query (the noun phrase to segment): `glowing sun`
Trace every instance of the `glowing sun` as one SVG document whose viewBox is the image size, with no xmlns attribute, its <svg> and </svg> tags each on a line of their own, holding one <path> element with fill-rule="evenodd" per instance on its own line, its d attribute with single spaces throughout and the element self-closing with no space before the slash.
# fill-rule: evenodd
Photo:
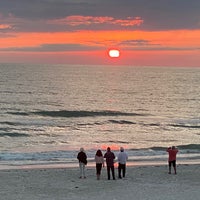
<svg viewBox="0 0 200 200">
<path fill-rule="evenodd" d="M 120 55 L 120 51 L 116 49 L 110 49 L 108 53 L 111 58 L 118 58 Z"/>
</svg>

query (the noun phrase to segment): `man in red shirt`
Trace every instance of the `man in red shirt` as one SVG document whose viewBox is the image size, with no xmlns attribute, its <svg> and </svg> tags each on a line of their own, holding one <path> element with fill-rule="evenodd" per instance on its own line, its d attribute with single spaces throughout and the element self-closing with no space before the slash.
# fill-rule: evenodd
<svg viewBox="0 0 200 200">
<path fill-rule="evenodd" d="M 171 174 L 171 165 L 173 165 L 175 175 L 176 173 L 176 154 L 178 153 L 178 149 L 174 146 L 170 147 L 166 150 L 168 152 L 169 156 L 168 160 L 169 168 L 169 174 Z"/>
</svg>

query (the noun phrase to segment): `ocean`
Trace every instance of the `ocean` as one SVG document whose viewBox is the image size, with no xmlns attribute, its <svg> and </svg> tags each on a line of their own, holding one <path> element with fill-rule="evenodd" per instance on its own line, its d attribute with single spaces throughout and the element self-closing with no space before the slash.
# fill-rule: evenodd
<svg viewBox="0 0 200 200">
<path fill-rule="evenodd" d="M 75 65 L 44 65 L 16 64 L 0 64 L 0 168 L 36 166 L 55 166 L 59 165 L 68 166 L 77 165 L 76 157 L 80 147 L 84 148 L 87 154 L 89 163 L 93 163 L 96 150 L 101 149 L 104 153 L 108 146 L 117 154 L 121 145 L 128 152 L 130 163 L 161 162 L 167 162 L 166 148 L 173 145 L 178 147 L 179 151 L 177 162 L 188 161 L 200 162 L 200 68 L 184 67 L 146 67 L 124 66 L 97 66 Z"/>
</svg>

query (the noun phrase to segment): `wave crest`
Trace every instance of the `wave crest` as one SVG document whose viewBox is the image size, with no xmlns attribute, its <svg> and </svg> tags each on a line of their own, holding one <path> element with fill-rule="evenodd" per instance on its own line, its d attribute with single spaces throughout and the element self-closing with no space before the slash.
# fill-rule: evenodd
<svg viewBox="0 0 200 200">
<path fill-rule="evenodd" d="M 27 112 L 9 112 L 9 114 L 18 115 L 36 115 L 52 117 L 64 117 L 68 118 L 75 117 L 88 117 L 105 116 L 146 116 L 146 114 L 134 113 L 129 113 L 117 111 L 111 111 L 107 110 L 103 111 L 88 111 L 84 110 L 76 111 L 63 110 L 55 111 L 49 111 L 41 110 L 43 111 Z"/>
</svg>

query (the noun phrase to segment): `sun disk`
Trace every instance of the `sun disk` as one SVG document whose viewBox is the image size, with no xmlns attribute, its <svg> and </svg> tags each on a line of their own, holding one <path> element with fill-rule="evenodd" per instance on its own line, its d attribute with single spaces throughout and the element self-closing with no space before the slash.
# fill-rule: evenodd
<svg viewBox="0 0 200 200">
<path fill-rule="evenodd" d="M 120 51 L 116 49 L 113 49 L 109 50 L 109 56 L 113 58 L 116 58 L 120 56 Z"/>
</svg>

